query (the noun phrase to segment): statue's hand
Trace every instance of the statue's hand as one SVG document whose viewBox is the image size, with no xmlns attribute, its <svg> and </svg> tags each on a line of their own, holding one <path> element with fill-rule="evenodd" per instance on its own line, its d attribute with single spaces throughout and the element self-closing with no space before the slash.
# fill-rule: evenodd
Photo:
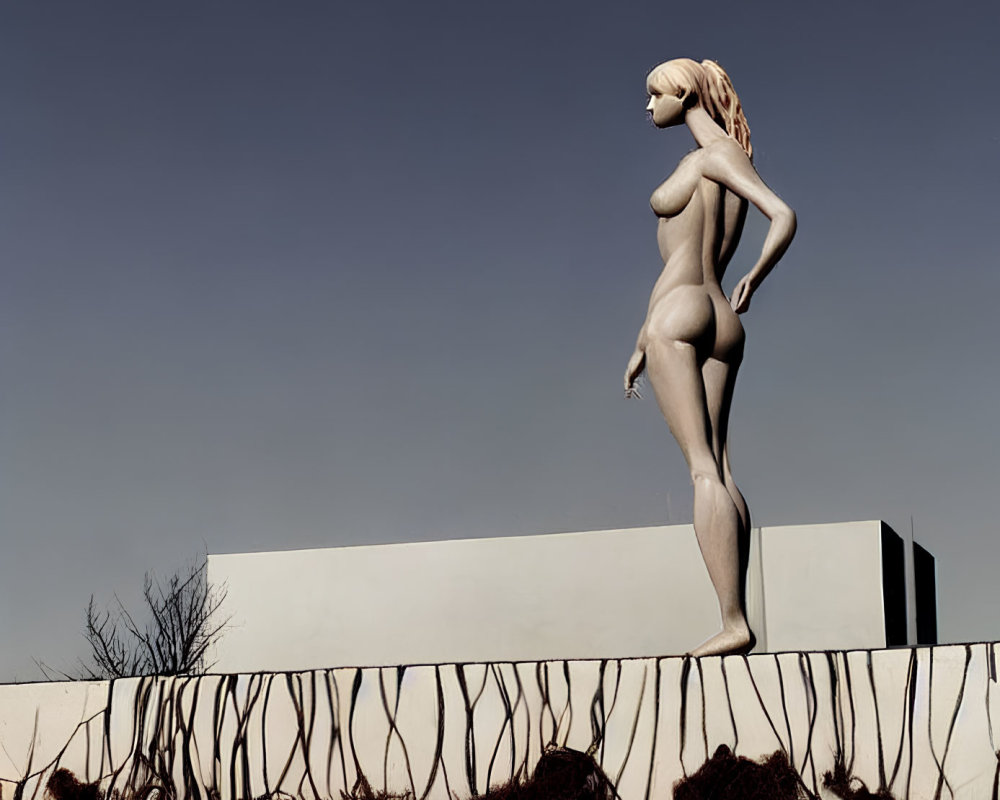
<svg viewBox="0 0 1000 800">
<path fill-rule="evenodd" d="M 733 291 L 730 300 L 732 309 L 738 314 L 742 314 L 749 309 L 751 297 L 756 287 L 755 288 L 749 274 L 740 279 Z"/>
<path fill-rule="evenodd" d="M 641 399 L 641 395 L 636 384 L 645 366 L 645 353 L 638 348 L 633 354 L 628 364 L 624 378 L 624 390 L 625 398 L 630 399 Z"/>
</svg>

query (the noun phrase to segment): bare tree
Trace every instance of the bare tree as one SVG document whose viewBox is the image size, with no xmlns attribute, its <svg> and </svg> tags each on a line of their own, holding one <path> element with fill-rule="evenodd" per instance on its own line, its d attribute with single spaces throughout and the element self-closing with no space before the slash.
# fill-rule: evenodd
<svg viewBox="0 0 1000 800">
<path fill-rule="evenodd" d="M 207 651 L 221 634 L 229 619 L 220 615 L 220 608 L 226 596 L 225 588 L 209 586 L 207 579 L 207 562 L 203 559 L 200 564 L 182 569 L 164 581 L 146 572 L 143 592 L 145 619 L 141 625 L 116 595 L 114 607 L 101 610 L 96 606 L 93 594 L 87 606 L 84 635 L 90 648 L 89 660 L 81 660 L 81 679 L 100 679 L 147 675 L 172 675 L 204 672 L 212 665 L 205 662 Z"/>
</svg>

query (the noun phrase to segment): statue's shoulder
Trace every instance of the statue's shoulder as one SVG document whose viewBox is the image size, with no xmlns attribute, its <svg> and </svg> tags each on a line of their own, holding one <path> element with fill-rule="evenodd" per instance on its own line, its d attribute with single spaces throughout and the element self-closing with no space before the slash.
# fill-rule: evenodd
<svg viewBox="0 0 1000 800">
<path fill-rule="evenodd" d="M 738 176 L 745 179 L 752 175 L 756 175 L 756 171 L 749 156 L 740 144 L 733 139 L 728 138 L 718 140 L 702 148 L 703 155 L 699 165 L 703 176 L 715 181 L 727 183 L 727 177 L 732 178 Z"/>
<path fill-rule="evenodd" d="M 741 157 L 746 160 L 750 160 L 746 152 L 740 144 L 734 139 L 730 137 L 720 138 L 703 147 L 699 148 L 704 157 L 720 158 Z"/>
</svg>

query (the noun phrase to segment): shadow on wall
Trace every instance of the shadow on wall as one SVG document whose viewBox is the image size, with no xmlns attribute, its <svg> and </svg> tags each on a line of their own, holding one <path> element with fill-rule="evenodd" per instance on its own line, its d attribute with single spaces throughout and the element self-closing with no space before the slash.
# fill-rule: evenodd
<svg viewBox="0 0 1000 800">
<path fill-rule="evenodd" d="M 806 789 L 799 775 L 791 766 L 785 753 L 779 750 L 758 762 L 735 756 L 727 746 L 721 745 L 712 757 L 696 773 L 674 785 L 674 800 L 803 800 L 816 800 L 816 796 Z M 618 796 L 611 782 L 590 754 L 562 747 L 550 747 L 543 755 L 530 778 L 525 781 L 515 778 L 482 794 L 482 800 L 614 800 Z M 59 769 L 50 778 L 46 787 L 51 800 L 98 800 L 102 796 L 98 783 L 81 783 L 68 769 Z M 895 800 L 888 791 L 872 794 L 863 783 L 849 775 L 841 762 L 824 776 L 824 786 L 845 800 Z M 341 792 L 341 800 L 416 800 L 410 792 L 394 793 L 373 790 L 366 778 L 360 777 L 351 793 Z M 177 797 L 176 790 L 149 785 L 124 794 L 116 790 L 111 795 L 111 800 L 163 800 Z M 289 797 L 282 792 L 270 795 L 275 799 Z"/>
</svg>

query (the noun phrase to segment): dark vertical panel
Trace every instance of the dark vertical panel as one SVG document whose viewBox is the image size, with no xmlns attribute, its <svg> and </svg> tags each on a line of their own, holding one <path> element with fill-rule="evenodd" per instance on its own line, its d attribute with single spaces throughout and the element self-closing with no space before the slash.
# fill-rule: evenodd
<svg viewBox="0 0 1000 800">
<path fill-rule="evenodd" d="M 913 546 L 913 558 L 917 637 L 917 644 L 926 645 L 937 644 L 936 581 L 936 564 L 934 556 L 914 541 Z"/>
<path fill-rule="evenodd" d="M 905 555 L 904 542 L 884 521 L 881 526 L 882 572 L 883 596 L 886 642 L 886 646 L 899 646 L 907 644 L 906 584 L 905 579 Z"/>
</svg>

